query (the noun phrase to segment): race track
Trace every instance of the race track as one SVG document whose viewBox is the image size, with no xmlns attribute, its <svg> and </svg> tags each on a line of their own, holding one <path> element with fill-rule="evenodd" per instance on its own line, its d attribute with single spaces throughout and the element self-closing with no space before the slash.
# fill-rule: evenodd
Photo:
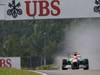
<svg viewBox="0 0 100 75">
<path fill-rule="evenodd" d="M 67 70 L 69 71 L 63 70 L 65 71 L 59 70 L 43 70 L 41 71 L 41 70 L 37 72 L 47 73 L 45 74 L 49 75 L 100 75 L 100 70 L 86 70 L 88 71 L 84 70 L 86 71 L 82 70 Z"/>
</svg>

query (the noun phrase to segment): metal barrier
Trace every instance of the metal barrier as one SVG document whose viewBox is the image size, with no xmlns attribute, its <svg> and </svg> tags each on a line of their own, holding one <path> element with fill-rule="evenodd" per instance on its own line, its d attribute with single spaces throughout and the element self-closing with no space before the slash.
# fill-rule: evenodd
<svg viewBox="0 0 100 75">
<path fill-rule="evenodd" d="M 22 68 L 27 68 L 31 69 L 36 67 L 39 66 L 51 64 L 53 63 L 53 59 L 50 57 L 48 57 L 44 59 L 43 57 L 37 56 L 29 56 L 25 57 L 21 57 L 21 64 Z"/>
</svg>

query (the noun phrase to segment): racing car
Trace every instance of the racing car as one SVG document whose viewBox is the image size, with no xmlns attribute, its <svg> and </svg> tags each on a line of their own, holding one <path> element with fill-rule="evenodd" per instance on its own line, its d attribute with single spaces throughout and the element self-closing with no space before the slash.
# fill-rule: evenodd
<svg viewBox="0 0 100 75">
<path fill-rule="evenodd" d="M 76 52 L 71 56 L 71 57 L 67 59 L 63 59 L 62 62 L 62 70 L 63 70 L 74 69 L 72 70 L 79 69 L 88 70 L 89 68 L 89 60 L 87 59 L 81 59 L 79 54 Z"/>
</svg>

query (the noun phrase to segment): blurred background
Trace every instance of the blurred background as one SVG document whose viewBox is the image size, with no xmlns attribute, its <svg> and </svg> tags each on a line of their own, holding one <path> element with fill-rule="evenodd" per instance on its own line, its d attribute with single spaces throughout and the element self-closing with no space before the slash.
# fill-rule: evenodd
<svg viewBox="0 0 100 75">
<path fill-rule="evenodd" d="M 93 69 L 100 69 L 100 63 L 99 65 L 100 57 L 100 19 L 98 18 L 91 19 L 87 19 L 83 18 L 84 19 L 58 19 L 40 20 L 34 20 L 26 21 L 28 20 L 16 21 L 0 21 L 0 56 L 3 57 L 21 57 L 21 64 L 22 68 L 27 68 L 31 69 L 39 66 L 46 65 L 52 65 L 52 64 L 60 66 L 59 64 L 63 57 L 64 58 L 68 58 L 66 57 L 75 51 L 79 52 L 81 54 L 82 58 L 88 58 L 90 63 L 90 68 Z"/>
</svg>

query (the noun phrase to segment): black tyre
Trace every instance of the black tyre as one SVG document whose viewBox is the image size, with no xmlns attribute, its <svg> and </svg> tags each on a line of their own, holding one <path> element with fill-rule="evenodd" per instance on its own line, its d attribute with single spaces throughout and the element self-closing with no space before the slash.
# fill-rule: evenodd
<svg viewBox="0 0 100 75">
<path fill-rule="evenodd" d="M 84 59 L 84 66 L 86 66 L 82 69 L 87 70 L 89 69 L 89 63 L 88 59 Z"/>
<path fill-rule="evenodd" d="M 62 65 L 67 65 L 67 59 L 63 59 L 62 61 Z"/>
<path fill-rule="evenodd" d="M 67 65 L 67 59 L 63 59 L 62 62 L 62 70 L 67 70 L 69 69 L 64 67 Z"/>
<path fill-rule="evenodd" d="M 62 65 L 62 70 L 68 70 L 68 68 L 65 68 L 65 65 Z"/>
</svg>

